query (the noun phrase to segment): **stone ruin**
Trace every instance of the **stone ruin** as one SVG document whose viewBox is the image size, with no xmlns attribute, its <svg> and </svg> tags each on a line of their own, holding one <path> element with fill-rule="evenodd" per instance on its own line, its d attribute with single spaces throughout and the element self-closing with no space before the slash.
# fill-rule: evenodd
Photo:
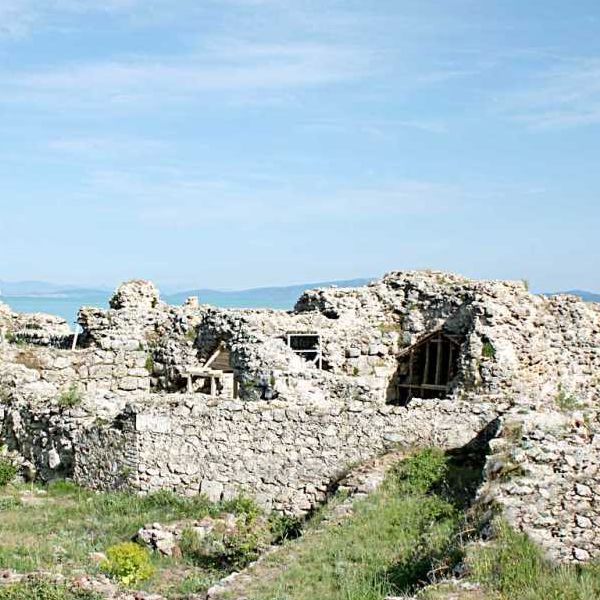
<svg viewBox="0 0 600 600">
<path fill-rule="evenodd" d="M 363 288 L 331 288 L 306 291 L 292 311 L 219 309 L 190 299 L 182 306 L 167 306 L 152 283 L 137 280 L 121 285 L 111 300 L 109 309 L 81 308 L 78 319 L 83 332 L 76 338 L 62 319 L 39 315 L 17 315 L 0 303 L 0 440 L 19 456 L 27 476 L 45 481 L 66 477 L 93 489 L 128 489 L 146 493 L 164 488 L 188 495 L 202 493 L 215 500 L 246 493 L 270 510 L 303 515 L 322 503 L 351 466 L 399 447 L 459 448 L 489 432 L 489 454 L 479 501 L 498 507 L 513 525 L 528 532 L 553 558 L 563 561 L 585 561 L 600 554 L 600 420 L 600 306 L 568 296 L 544 297 L 530 294 L 523 283 L 469 280 L 453 274 L 429 272 L 394 272 Z"/>
</svg>

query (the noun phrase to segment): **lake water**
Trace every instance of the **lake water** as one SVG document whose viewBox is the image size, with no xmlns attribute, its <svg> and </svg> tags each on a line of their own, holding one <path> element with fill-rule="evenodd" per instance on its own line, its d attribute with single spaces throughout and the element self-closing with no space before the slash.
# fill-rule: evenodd
<svg viewBox="0 0 600 600">
<path fill-rule="evenodd" d="M 304 291 L 318 287 L 338 286 L 351 287 L 366 285 L 371 279 L 356 279 L 332 282 L 310 283 L 281 287 L 268 287 L 237 291 L 198 290 L 192 293 L 199 295 L 200 302 L 223 308 L 235 308 L 291 310 Z M 102 308 L 107 308 L 112 292 L 81 292 L 62 297 L 26 296 L 0 296 L 0 301 L 9 305 L 16 312 L 39 312 L 57 315 L 64 318 L 70 323 L 74 323 L 79 309 L 83 306 Z M 173 305 L 180 305 L 184 303 L 190 291 L 161 296 L 164 301 Z"/>
<path fill-rule="evenodd" d="M 102 308 L 108 308 L 109 293 L 105 295 L 97 295 L 72 298 L 40 297 L 0 297 L 0 301 L 10 306 L 12 310 L 19 312 L 34 313 L 38 312 L 52 314 L 59 316 L 67 320 L 71 324 L 75 322 L 76 316 L 79 309 L 83 306 L 90 306 Z"/>
<path fill-rule="evenodd" d="M 75 323 L 78 311 L 82 306 L 102 308 L 107 308 L 111 293 L 83 296 L 78 296 L 73 298 L 0 296 L 0 301 L 8 305 L 16 312 L 34 313 L 38 312 L 56 315 L 65 319 L 71 324 Z M 260 296 L 243 292 L 226 294 L 216 292 L 202 294 L 201 302 L 224 308 L 267 308 L 288 310 L 292 308 L 299 294 L 295 292 L 290 293 L 289 297 L 281 297 L 281 295 L 265 293 Z M 168 304 L 179 305 L 185 301 L 185 297 L 180 295 L 174 295 L 163 298 Z"/>
</svg>

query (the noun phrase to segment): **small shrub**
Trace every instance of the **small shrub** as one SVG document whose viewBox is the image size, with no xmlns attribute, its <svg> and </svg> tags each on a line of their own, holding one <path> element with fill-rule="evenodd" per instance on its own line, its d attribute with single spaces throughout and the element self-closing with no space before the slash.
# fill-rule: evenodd
<svg viewBox="0 0 600 600">
<path fill-rule="evenodd" d="M 8 484 L 16 477 L 18 470 L 14 463 L 10 459 L 6 457 L 0 456 L 0 488 L 5 486 Z"/>
<path fill-rule="evenodd" d="M 266 520 L 242 514 L 237 518 L 235 531 L 226 531 L 218 527 L 205 537 L 200 538 L 193 529 L 187 528 L 183 530 L 180 541 L 180 547 L 183 557 L 198 566 L 227 567 L 242 568 L 255 559 L 269 546 L 273 539 L 273 535 Z"/>
<path fill-rule="evenodd" d="M 107 558 L 100 566 L 101 570 L 118 581 L 126 586 L 133 586 L 150 578 L 154 572 L 154 568 L 150 561 L 150 556 L 148 551 L 137 544 L 130 542 L 125 542 L 109 547 L 106 552 Z"/>
<path fill-rule="evenodd" d="M 77 388 L 76 384 L 72 384 L 68 389 L 62 392 L 58 399 L 58 403 L 60 407 L 67 408 L 72 408 L 81 404 L 82 400 L 82 395 L 78 388 Z"/>
<path fill-rule="evenodd" d="M 515 462 L 513 457 L 509 454 L 505 453 L 498 456 L 497 460 L 498 466 L 494 472 L 490 474 L 492 479 L 497 479 L 501 481 L 506 481 L 516 477 L 520 477 L 526 474 L 525 470 L 522 465 Z"/>
<path fill-rule="evenodd" d="M 516 421 L 512 421 L 507 423 L 503 427 L 503 437 L 515 443 L 520 442 L 523 436 L 523 427 L 522 423 Z"/>
<path fill-rule="evenodd" d="M 521 280 L 521 282 L 526 291 L 530 291 L 530 284 L 529 280 L 524 278 L 524 279 Z"/>
<path fill-rule="evenodd" d="M 146 358 L 145 365 L 146 370 L 151 374 L 154 372 L 154 361 L 153 356 L 149 354 Z"/>
<path fill-rule="evenodd" d="M 289 539 L 295 539 L 302 533 L 302 522 L 301 518 L 273 513 L 269 517 L 269 526 L 274 542 L 279 543 Z"/>
<path fill-rule="evenodd" d="M 401 323 L 381 323 L 378 327 L 379 331 L 383 334 L 393 333 L 402 334 L 403 332 L 403 327 Z"/>
<path fill-rule="evenodd" d="M 485 341 L 483 345 L 482 352 L 482 357 L 488 359 L 494 359 L 496 356 L 496 350 L 494 346 L 489 341 Z"/>
<path fill-rule="evenodd" d="M 558 392 L 556 398 L 556 403 L 561 411 L 569 411 L 576 410 L 581 408 L 581 404 L 576 396 L 566 391 L 560 383 L 558 387 Z"/>
<path fill-rule="evenodd" d="M 245 516 L 247 521 L 253 521 L 263 513 L 262 509 L 258 506 L 254 500 L 244 495 L 240 495 L 230 500 L 224 501 L 220 504 L 223 512 L 229 512 L 237 515 L 241 515 Z"/>
<path fill-rule="evenodd" d="M 244 517 L 239 517 L 236 531 L 232 534 L 224 537 L 223 542 L 224 549 L 223 556 L 226 564 L 230 564 L 237 568 L 242 568 L 252 561 L 257 559 L 261 553 L 270 545 L 272 539 L 270 531 L 264 522 L 260 524 Z"/>
<path fill-rule="evenodd" d="M 414 493 L 424 493 L 431 489 L 433 486 L 443 480 L 448 471 L 448 459 L 442 451 L 437 449 L 426 449 L 410 457 L 397 465 L 394 471 L 397 478 L 401 485 L 408 491 Z"/>
</svg>

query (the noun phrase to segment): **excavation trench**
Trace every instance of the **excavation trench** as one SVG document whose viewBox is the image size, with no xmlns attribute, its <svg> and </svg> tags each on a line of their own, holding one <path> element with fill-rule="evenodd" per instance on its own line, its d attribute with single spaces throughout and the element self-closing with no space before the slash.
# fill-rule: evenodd
<svg viewBox="0 0 600 600">
<path fill-rule="evenodd" d="M 333 495 L 326 504 L 309 516 L 294 540 L 287 539 L 280 546 L 272 548 L 256 562 L 238 574 L 232 575 L 211 590 L 210 598 L 245 598 L 261 600 L 276 590 L 286 589 L 291 600 L 295 599 L 294 588 L 303 584 L 293 582 L 294 572 L 315 570 L 323 572 L 317 578 L 331 577 L 329 571 L 339 569 L 346 561 L 354 578 L 370 559 L 350 551 L 358 542 L 352 537 L 357 530 L 363 537 L 361 543 L 372 544 L 374 554 L 386 552 L 385 541 L 377 548 L 377 537 L 385 538 L 386 530 L 394 530 L 394 518 L 402 518 L 401 512 L 395 515 L 385 503 L 377 506 L 381 496 L 398 495 L 390 500 L 401 508 L 403 502 L 416 511 L 414 520 L 406 525 L 414 539 L 410 549 L 394 560 L 392 551 L 390 560 L 380 568 L 371 570 L 360 584 L 387 591 L 381 597 L 414 593 L 419 589 L 452 575 L 462 562 L 464 545 L 479 535 L 473 506 L 477 491 L 484 480 L 484 466 L 490 449 L 489 442 L 499 431 L 499 419 L 488 424 L 474 439 L 462 447 L 443 452 L 434 450 L 408 451 L 399 449 L 356 468 L 337 484 L 338 493 Z M 413 477 L 419 483 L 431 467 L 429 455 L 436 465 L 443 464 L 443 475 L 435 476 L 425 489 L 411 482 Z M 418 465 L 422 464 L 422 473 L 411 474 L 405 483 L 396 481 L 402 478 L 403 465 Z M 321 563 L 312 559 L 310 554 L 325 552 Z M 331 556 L 338 556 L 335 566 L 326 565 Z M 323 600 L 345 597 L 340 589 L 340 596 L 323 596 Z M 407 536 L 401 527 L 397 532 L 400 539 Z M 324 593 L 316 588 L 313 593 Z M 390 547 L 396 542 L 390 539 Z"/>
</svg>

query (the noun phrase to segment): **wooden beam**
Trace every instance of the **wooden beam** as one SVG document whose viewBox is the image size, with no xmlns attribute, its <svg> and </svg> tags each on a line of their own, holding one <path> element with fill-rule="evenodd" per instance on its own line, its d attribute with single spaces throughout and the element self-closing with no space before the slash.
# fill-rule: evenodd
<svg viewBox="0 0 600 600">
<path fill-rule="evenodd" d="M 225 346 L 223 342 L 220 342 L 217 348 L 209 358 L 203 366 L 206 368 L 210 367 L 210 366 L 217 358 L 224 348 Z"/>
<path fill-rule="evenodd" d="M 422 385 L 425 385 L 427 382 L 428 371 L 429 367 L 430 353 L 430 349 L 429 342 L 427 342 L 425 352 L 426 350 L 424 370 L 422 381 Z"/>
<path fill-rule="evenodd" d="M 408 388 L 425 389 L 430 390 L 443 391 L 447 389 L 447 386 L 443 385 L 426 384 L 410 386 L 409 384 L 398 384 L 398 387 L 404 388 Z"/>
<path fill-rule="evenodd" d="M 442 358 L 444 346 L 442 338 L 440 336 L 437 341 L 438 342 L 437 347 L 436 365 L 435 378 L 435 384 L 439 386 L 441 374 Z"/>
</svg>

